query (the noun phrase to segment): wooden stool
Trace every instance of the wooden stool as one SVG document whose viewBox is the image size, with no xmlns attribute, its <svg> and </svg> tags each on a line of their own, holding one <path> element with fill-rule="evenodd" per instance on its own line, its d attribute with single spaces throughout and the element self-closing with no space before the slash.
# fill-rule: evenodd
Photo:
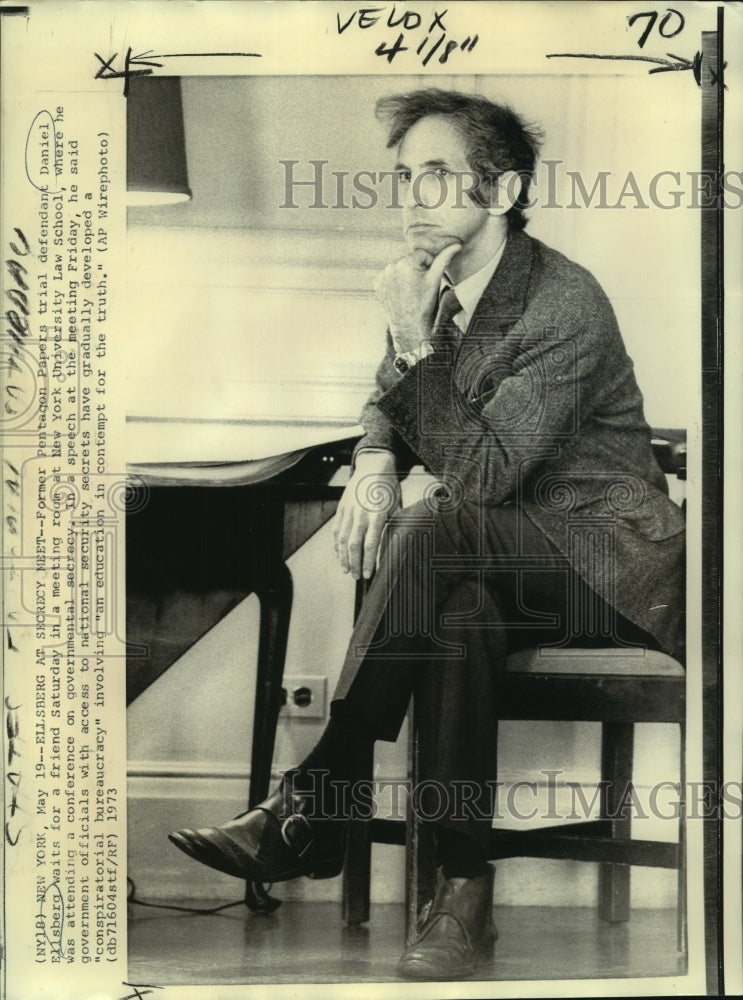
<svg viewBox="0 0 743 1000">
<path fill-rule="evenodd" d="M 509 657 L 500 683 L 499 720 L 599 721 L 602 725 L 600 818 L 528 831 L 499 829 L 492 831 L 489 857 L 493 860 L 519 856 L 599 862 L 599 911 L 601 918 L 615 923 L 629 919 L 629 865 L 678 869 L 679 896 L 678 948 L 684 951 L 686 934 L 685 877 L 684 765 L 685 673 L 680 663 L 664 653 L 648 650 L 642 655 L 627 655 L 620 649 L 581 649 L 559 650 L 524 650 Z M 679 725 L 681 737 L 679 842 L 675 843 L 631 839 L 630 816 L 616 815 L 633 775 L 634 724 L 641 722 L 659 722 Z M 430 836 L 410 809 L 408 822 L 407 921 L 409 939 L 414 936 L 418 910 L 433 895 L 434 869 Z M 411 763 L 412 788 L 417 784 L 417 734 L 413 725 Z"/>
</svg>

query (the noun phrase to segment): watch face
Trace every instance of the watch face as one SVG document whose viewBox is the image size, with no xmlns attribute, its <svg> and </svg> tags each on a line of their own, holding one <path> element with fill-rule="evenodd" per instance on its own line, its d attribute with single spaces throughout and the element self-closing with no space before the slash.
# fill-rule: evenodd
<svg viewBox="0 0 743 1000">
<path fill-rule="evenodd" d="M 407 360 L 403 356 L 397 355 L 394 360 L 394 366 L 398 373 L 403 374 L 407 373 L 410 369 L 410 366 Z"/>
</svg>

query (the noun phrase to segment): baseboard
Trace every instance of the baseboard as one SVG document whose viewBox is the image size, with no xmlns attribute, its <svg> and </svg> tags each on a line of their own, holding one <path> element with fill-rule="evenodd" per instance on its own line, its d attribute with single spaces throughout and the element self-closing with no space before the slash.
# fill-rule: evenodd
<svg viewBox="0 0 743 1000">
<path fill-rule="evenodd" d="M 242 882 L 195 863 L 170 844 L 167 833 L 185 827 L 200 827 L 225 820 L 246 809 L 250 772 L 242 764 L 189 761 L 131 761 L 128 770 L 128 874 L 134 881 L 138 898 L 166 900 L 175 897 L 241 899 L 244 891 Z M 499 862 L 496 878 L 496 902 L 505 905 L 563 906 L 594 906 L 597 892 L 597 865 L 577 862 L 514 858 Z M 375 845 L 372 854 L 372 899 L 376 902 L 395 903 L 404 901 L 404 851 L 398 846 Z M 639 908 L 675 907 L 676 903 L 676 872 L 645 868 L 632 882 L 632 906 Z M 272 894 L 279 899 L 338 902 L 341 898 L 341 877 L 322 881 L 302 879 L 272 887 Z M 635 822 L 635 835 L 654 839 L 675 840 L 676 823 L 657 821 Z M 569 787 L 552 785 L 552 806 L 561 815 L 570 812 Z M 548 788 L 543 775 L 521 777 L 535 786 L 533 801 L 547 807 Z M 537 825 L 534 820 L 515 822 L 512 816 L 507 823 L 496 820 L 496 825 Z M 583 781 L 583 775 L 571 774 L 570 781 Z M 504 793 L 514 789 L 515 783 L 505 783 Z M 587 786 L 597 779 L 586 772 Z M 638 788 L 638 797 L 643 798 L 643 789 Z M 386 814 L 380 801 L 380 816 Z"/>
</svg>

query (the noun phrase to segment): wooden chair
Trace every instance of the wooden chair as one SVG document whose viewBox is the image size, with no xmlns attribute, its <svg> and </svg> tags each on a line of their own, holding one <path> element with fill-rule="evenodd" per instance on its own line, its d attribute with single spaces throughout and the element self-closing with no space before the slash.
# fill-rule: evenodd
<svg viewBox="0 0 743 1000">
<path fill-rule="evenodd" d="M 559 655 L 525 649 L 509 657 L 501 681 L 499 720 L 598 721 L 601 725 L 601 788 L 598 819 L 531 830 L 492 830 L 490 852 L 492 861 L 516 856 L 599 862 L 599 913 L 602 919 L 616 923 L 630 919 L 630 866 L 649 866 L 678 870 L 678 948 L 686 950 L 684 775 L 685 735 L 685 673 L 682 664 L 663 653 L 647 650 L 638 656 L 616 649 L 561 649 Z M 634 725 L 643 722 L 667 723 L 680 728 L 680 783 L 681 793 L 678 843 L 631 839 L 631 817 L 615 814 L 633 774 Z M 432 897 L 435 875 L 429 825 L 419 822 L 409 807 L 407 824 L 381 819 L 352 823 L 344 879 L 344 917 L 349 924 L 368 921 L 371 843 L 406 843 L 406 900 L 408 941 L 415 936 L 419 908 Z M 685 479 L 685 437 L 682 431 L 654 431 L 654 451 L 664 473 L 679 480 Z M 409 774 L 412 788 L 418 783 L 419 746 L 413 705 L 410 720 Z"/>
<path fill-rule="evenodd" d="M 599 914 L 603 920 L 617 922 L 629 920 L 630 865 L 678 869 L 679 902 L 678 950 L 685 949 L 685 833 L 682 801 L 678 843 L 631 839 L 631 816 L 616 814 L 633 774 L 634 725 L 641 722 L 659 722 L 679 725 L 681 733 L 681 790 L 684 786 L 683 770 L 685 699 L 685 674 L 682 665 L 663 653 L 648 651 L 643 658 L 615 655 L 608 664 L 597 657 L 595 649 L 574 649 L 570 655 L 553 658 L 541 656 L 537 650 L 526 650 L 509 658 L 502 681 L 499 720 L 599 721 L 602 728 L 599 818 L 532 830 L 492 830 L 489 856 L 493 860 L 515 857 L 530 857 L 599 862 Z M 408 934 L 413 935 L 419 907 L 432 895 L 434 870 L 427 826 L 409 817 L 407 878 Z M 413 724 L 411 764 L 411 781 L 414 788 L 417 781 L 417 735 Z"/>
</svg>

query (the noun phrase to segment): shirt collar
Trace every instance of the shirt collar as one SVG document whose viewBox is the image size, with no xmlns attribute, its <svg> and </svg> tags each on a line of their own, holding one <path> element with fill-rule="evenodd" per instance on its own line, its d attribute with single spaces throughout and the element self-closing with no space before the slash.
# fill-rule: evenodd
<svg viewBox="0 0 743 1000">
<path fill-rule="evenodd" d="M 444 278 L 441 285 L 440 296 L 446 287 L 453 287 L 462 308 L 459 312 L 454 315 L 453 320 L 463 334 L 467 330 L 480 299 L 493 276 L 502 256 L 506 242 L 505 236 L 495 253 L 482 268 L 453 286 Z"/>
</svg>

